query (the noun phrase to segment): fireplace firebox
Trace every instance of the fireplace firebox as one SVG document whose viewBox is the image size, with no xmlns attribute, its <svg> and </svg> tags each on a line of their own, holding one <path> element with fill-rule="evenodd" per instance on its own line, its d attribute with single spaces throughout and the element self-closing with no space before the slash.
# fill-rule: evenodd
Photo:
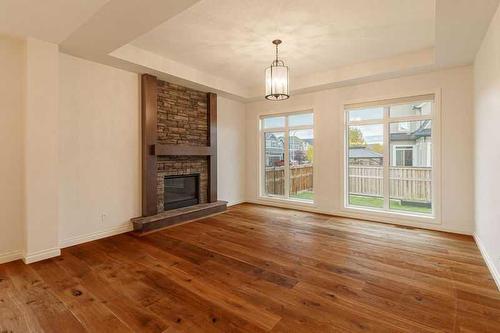
<svg viewBox="0 0 500 333">
<path fill-rule="evenodd" d="M 164 211 L 199 204 L 199 174 L 190 174 L 188 175 L 175 175 L 165 176 L 164 181 Z"/>
</svg>

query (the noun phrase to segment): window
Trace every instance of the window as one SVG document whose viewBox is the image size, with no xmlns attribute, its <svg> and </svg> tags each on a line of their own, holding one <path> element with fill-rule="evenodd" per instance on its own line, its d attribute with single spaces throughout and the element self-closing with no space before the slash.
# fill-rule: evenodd
<svg viewBox="0 0 500 333">
<path fill-rule="evenodd" d="M 264 196 L 268 196 L 286 199 L 313 201 L 314 196 L 313 187 L 313 166 L 314 144 L 313 121 L 313 113 L 308 112 L 266 117 L 261 118 L 261 127 L 263 142 L 263 178 L 261 192 Z"/>
<path fill-rule="evenodd" d="M 393 148 L 393 152 L 391 156 L 391 161 L 392 159 L 391 165 L 394 166 L 412 166 L 413 164 L 413 146 L 404 146 L 394 145 Z"/>
<path fill-rule="evenodd" d="M 263 128 L 281 128 L 285 127 L 285 117 L 269 117 L 271 118 L 267 118 L 263 119 L 262 126 L 263 124 Z"/>
<path fill-rule="evenodd" d="M 366 208 L 384 211 L 400 212 L 417 215 L 433 215 L 433 195 L 432 184 L 434 171 L 432 165 L 433 104 L 434 98 L 433 94 L 414 98 L 380 102 L 363 105 L 351 105 L 346 107 L 346 170 L 345 175 L 346 201 L 346 207 L 353 208 Z"/>
</svg>

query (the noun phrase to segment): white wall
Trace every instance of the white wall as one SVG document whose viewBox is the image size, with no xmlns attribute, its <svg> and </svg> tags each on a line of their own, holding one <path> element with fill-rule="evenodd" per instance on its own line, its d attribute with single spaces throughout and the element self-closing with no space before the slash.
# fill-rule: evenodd
<svg viewBox="0 0 500 333">
<path fill-rule="evenodd" d="M 246 143 L 245 106 L 243 103 L 218 96 L 217 100 L 218 106 L 218 126 L 217 130 L 218 152 L 218 199 L 228 201 L 229 206 L 245 201 L 245 185 Z"/>
<path fill-rule="evenodd" d="M 60 117 L 59 121 L 60 141 L 59 157 L 60 169 L 60 238 L 62 247 L 115 233 L 130 230 L 130 218 L 141 215 L 141 184 L 139 78 L 137 74 L 117 69 L 64 54 L 61 54 L 59 75 L 60 89 Z"/>
<path fill-rule="evenodd" d="M 61 53 L 60 58 L 60 117 L 59 121 L 60 141 L 59 157 L 60 169 L 60 237 L 62 246 L 67 246 L 131 229 L 130 218 L 141 215 L 141 183 L 139 78 L 137 74 L 95 63 Z M 218 190 L 219 199 L 226 200 L 231 204 L 243 201 L 245 175 L 244 171 L 245 145 L 245 109 L 242 103 L 218 96 Z"/>
<path fill-rule="evenodd" d="M 476 198 L 475 205 L 476 239 L 500 289 L 500 173 L 500 132 L 497 127 L 500 123 L 500 7 L 494 17 L 475 60 L 474 67 L 475 126 L 475 180 Z"/>
<path fill-rule="evenodd" d="M 343 105 L 349 103 L 418 95 L 426 93 L 437 93 L 441 111 L 442 171 L 441 179 L 442 189 L 442 197 L 441 214 L 434 223 L 418 222 L 404 217 L 389 218 L 381 214 L 362 215 L 375 220 L 411 225 L 470 234 L 473 230 L 473 189 L 473 125 L 472 66 L 458 68 L 405 77 L 351 86 L 294 96 L 287 101 L 279 102 L 260 101 L 247 104 L 247 169 L 246 186 L 247 200 L 254 202 L 278 204 L 273 202 L 259 198 L 259 151 L 258 120 L 259 114 L 265 114 L 313 109 L 315 114 L 315 206 L 299 206 L 304 209 L 339 215 L 354 216 L 362 216 L 344 211 L 342 193 L 343 136 L 344 116 Z M 435 132 L 433 140 L 437 139 Z M 299 207 L 296 203 L 293 207 Z"/>
<path fill-rule="evenodd" d="M 26 236 L 25 241 L 25 262 L 31 262 L 44 259 L 52 256 L 59 255 L 58 226 L 58 179 L 59 175 L 58 162 L 58 144 L 59 140 L 58 115 L 59 97 L 58 62 L 59 52 L 56 44 L 29 38 L 26 42 L 26 83 L 25 98 L 26 102 L 25 115 L 25 145 L 24 158 L 25 180 L 24 187 Z"/>
<path fill-rule="evenodd" d="M 25 64 L 25 42 L 19 39 L 15 39 L 0 35 L 0 71 L 1 75 L 0 84 L 0 216 L 0 263 L 20 258 L 22 254 L 24 237 L 24 201 L 23 197 L 24 175 L 24 139 L 23 135 L 24 131 L 24 86 Z"/>
</svg>

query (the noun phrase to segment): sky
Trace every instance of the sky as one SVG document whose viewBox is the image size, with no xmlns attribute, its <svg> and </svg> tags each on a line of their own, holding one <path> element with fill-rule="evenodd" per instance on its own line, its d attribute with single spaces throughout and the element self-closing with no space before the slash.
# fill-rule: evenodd
<svg viewBox="0 0 500 333">
<path fill-rule="evenodd" d="M 369 125 L 351 126 L 351 127 L 359 129 L 362 133 L 365 140 L 367 144 L 377 144 L 375 143 L 383 144 L 383 125 L 381 124 L 375 124 L 373 125 Z"/>
</svg>

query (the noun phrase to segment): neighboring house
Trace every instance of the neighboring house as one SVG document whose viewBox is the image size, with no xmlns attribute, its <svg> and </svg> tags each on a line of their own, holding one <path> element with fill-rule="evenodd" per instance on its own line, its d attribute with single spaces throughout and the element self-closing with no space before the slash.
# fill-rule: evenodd
<svg viewBox="0 0 500 333">
<path fill-rule="evenodd" d="M 404 122 L 391 124 L 390 145 L 391 166 L 424 167 L 432 167 L 432 161 L 431 120 L 425 120 L 427 121 Z"/>
<path fill-rule="evenodd" d="M 273 133 L 269 133 L 271 134 L 266 135 L 265 144 L 266 149 L 265 154 L 265 158 L 266 166 L 282 166 L 284 159 L 284 144 L 283 137 L 276 137 Z M 313 139 L 302 139 L 296 136 L 289 136 L 289 150 L 290 160 L 292 164 L 302 164 L 307 158 L 307 151 L 309 147 L 313 145 Z"/>
<path fill-rule="evenodd" d="M 376 166 L 382 166 L 383 162 L 383 155 L 377 152 L 372 150 L 368 147 L 364 146 L 359 146 L 357 147 L 351 147 L 349 150 L 349 165 L 353 165 Z"/>
<path fill-rule="evenodd" d="M 284 162 L 284 144 L 283 137 L 277 137 L 272 133 L 268 133 L 270 134 L 266 134 L 265 143 L 265 165 L 269 167 L 278 166 L 282 166 Z"/>
<path fill-rule="evenodd" d="M 305 163 L 307 159 L 306 153 L 308 148 L 312 143 L 312 139 L 302 139 L 296 136 L 289 136 L 289 146 L 290 150 L 289 151 L 291 164 L 296 165 Z"/>
</svg>

